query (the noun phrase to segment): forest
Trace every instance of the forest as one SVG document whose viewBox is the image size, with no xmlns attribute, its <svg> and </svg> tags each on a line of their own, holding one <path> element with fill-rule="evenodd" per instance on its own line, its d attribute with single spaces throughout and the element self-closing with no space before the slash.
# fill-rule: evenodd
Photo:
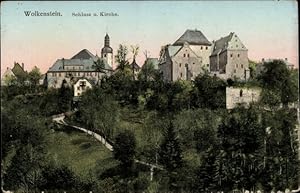
<svg viewBox="0 0 300 193">
<path fill-rule="evenodd" d="M 211 76 L 206 72 L 197 76 L 193 81 L 180 80 L 173 82 L 164 82 L 161 74 L 151 63 L 143 66 L 141 72 L 135 76 L 126 57 L 119 57 L 119 66 L 113 75 L 103 77 L 100 82 L 84 93 L 78 102 L 74 104 L 72 88 L 63 86 L 58 89 L 48 89 L 37 84 L 39 73 L 37 69 L 30 73 L 30 85 L 17 80 L 8 86 L 1 86 L 2 174 L 3 189 L 18 192 L 117 192 L 226 192 L 250 190 L 255 191 L 260 190 L 266 192 L 289 189 L 297 189 L 299 184 L 299 173 L 298 146 L 296 139 L 297 117 L 297 108 L 289 108 L 289 104 L 298 102 L 298 70 L 289 70 L 281 60 L 266 63 L 262 75 L 254 76 L 247 82 L 232 79 L 224 80 Z M 226 95 L 225 91 L 227 86 L 240 87 L 262 87 L 261 99 L 247 108 L 240 106 L 231 110 L 226 109 Z M 114 151 L 110 152 L 91 137 L 67 127 L 54 124 L 51 116 L 67 112 L 72 112 L 64 121 L 74 125 L 78 125 L 100 134 L 113 144 Z M 133 161 L 136 159 L 160 166 L 162 170 L 154 169 L 154 177 L 150 180 L 150 168 Z"/>
</svg>

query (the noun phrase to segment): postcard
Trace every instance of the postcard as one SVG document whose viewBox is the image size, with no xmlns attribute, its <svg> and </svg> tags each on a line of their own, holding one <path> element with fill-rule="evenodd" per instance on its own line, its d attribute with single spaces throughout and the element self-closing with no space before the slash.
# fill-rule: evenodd
<svg viewBox="0 0 300 193">
<path fill-rule="evenodd" d="M 297 1 L 269 1 L 53 1 L 1 1 L 1 191 L 6 192 L 77 192 L 123 192 L 163 193 L 168 192 L 206 192 L 225 193 L 300 192 L 299 105 L 299 42 Z"/>
</svg>

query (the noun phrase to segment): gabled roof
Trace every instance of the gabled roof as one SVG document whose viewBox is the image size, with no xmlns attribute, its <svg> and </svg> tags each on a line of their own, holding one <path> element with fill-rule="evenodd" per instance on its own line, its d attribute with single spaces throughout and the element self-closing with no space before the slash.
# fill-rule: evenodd
<svg viewBox="0 0 300 193">
<path fill-rule="evenodd" d="M 72 59 L 90 59 L 90 58 L 94 59 L 95 57 L 91 52 L 86 49 L 84 49 L 82 50 L 71 58 Z"/>
<path fill-rule="evenodd" d="M 228 43 L 232 38 L 232 37 L 234 34 L 232 31 L 229 35 L 221 38 L 214 43 L 214 46 L 212 55 L 215 55 L 222 52 L 223 51 L 227 49 Z"/>
<path fill-rule="evenodd" d="M 74 86 L 78 81 L 82 80 L 80 81 L 85 80 L 88 82 L 93 86 L 95 86 L 95 83 L 94 82 L 90 80 L 85 77 L 81 77 L 77 79 L 74 83 Z"/>
<path fill-rule="evenodd" d="M 212 45 L 200 30 L 186 30 L 184 34 L 173 44 L 175 46 L 182 45 L 186 42 L 190 44 L 191 45 Z"/>
<path fill-rule="evenodd" d="M 22 67 L 21 68 L 20 64 L 15 62 L 14 64 L 14 68 L 13 66 L 12 71 L 17 78 L 24 78 L 26 77 L 26 73 Z"/>
<path fill-rule="evenodd" d="M 91 59 L 58 59 L 51 68 L 49 68 L 48 72 L 62 71 L 72 71 L 71 69 L 67 70 L 66 67 L 69 66 L 81 66 L 84 68 L 79 71 L 86 71 L 88 72 L 95 71 L 93 67 L 95 60 Z M 112 68 L 107 64 L 106 60 L 104 60 L 105 68 L 105 70 L 112 70 Z M 73 71 L 77 71 L 79 70 L 75 70 Z"/>
<path fill-rule="evenodd" d="M 133 67 L 135 69 L 140 69 L 141 67 L 137 64 L 135 58 L 130 65 L 132 66 L 130 67 Z"/>
<path fill-rule="evenodd" d="M 48 72 L 65 71 L 73 71 L 71 70 L 66 70 L 66 68 L 64 67 L 71 66 L 80 66 L 84 67 L 80 70 L 74 70 L 74 72 L 77 71 L 86 71 L 88 72 L 95 71 L 93 65 L 94 67 L 94 62 L 98 60 L 100 58 L 97 56 L 95 56 L 88 51 L 89 50 L 84 49 L 70 59 L 59 59 L 54 63 L 52 67 L 49 68 Z M 105 69 L 103 70 L 112 70 L 112 67 L 108 64 L 106 60 L 102 60 L 104 61 Z"/>
<path fill-rule="evenodd" d="M 170 57 L 174 56 L 182 47 L 183 46 L 175 46 L 169 45 L 167 48 L 168 52 Z"/>
<path fill-rule="evenodd" d="M 221 53 L 226 50 L 228 49 L 232 50 L 232 49 L 244 50 L 248 50 L 247 49 L 243 44 L 236 34 L 233 32 L 232 31 L 229 35 L 221 38 L 215 42 L 214 43 L 213 47 L 213 51 L 211 55 L 214 56 Z M 236 49 L 235 47 L 233 48 L 233 42 L 235 40 Z M 238 44 L 236 44 L 237 41 Z M 239 47 L 238 45 L 239 43 Z"/>
</svg>

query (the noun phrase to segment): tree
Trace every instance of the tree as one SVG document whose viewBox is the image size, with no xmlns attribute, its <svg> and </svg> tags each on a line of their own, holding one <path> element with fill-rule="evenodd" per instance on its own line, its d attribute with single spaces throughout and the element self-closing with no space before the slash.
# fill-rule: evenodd
<svg viewBox="0 0 300 193">
<path fill-rule="evenodd" d="M 134 79 L 135 81 L 135 71 L 134 73 L 135 69 L 134 63 L 137 55 L 138 55 L 139 51 L 139 46 L 137 45 L 133 46 L 132 44 L 131 47 L 131 51 L 133 56 L 133 60 L 131 68 L 132 68 L 133 81 Z"/>
<path fill-rule="evenodd" d="M 287 67 L 283 60 L 273 60 L 272 62 L 268 62 L 264 63 L 264 70 L 262 74 L 260 75 L 259 79 L 264 89 L 263 92 L 265 92 L 265 90 L 271 90 L 276 95 L 280 96 L 280 100 L 282 104 L 286 106 L 288 103 L 296 101 L 298 98 L 298 94 L 297 96 L 298 87 L 296 83 L 295 85 L 295 81 L 292 81 L 292 76 L 291 72 Z M 263 98 L 264 103 L 272 105 L 273 101 L 269 102 L 268 98 Z"/>
<path fill-rule="evenodd" d="M 97 73 L 98 75 L 98 82 L 96 83 L 99 83 L 100 77 L 100 73 L 105 73 L 106 75 L 105 68 L 105 64 L 103 59 L 99 58 L 98 57 L 97 61 L 94 61 L 94 63 L 92 67 L 93 68 L 95 68 L 93 69 L 99 73 Z"/>
<path fill-rule="evenodd" d="M 113 146 L 113 150 L 114 158 L 120 161 L 121 163 L 122 168 L 126 169 L 130 169 L 132 166 L 134 162 L 134 158 L 136 153 L 136 140 L 134 135 L 133 132 L 126 130 L 117 135 L 115 139 L 115 142 Z"/>
<path fill-rule="evenodd" d="M 126 67 L 129 67 L 129 63 L 127 57 L 128 52 L 128 48 L 124 45 L 120 44 L 119 47 L 119 49 L 117 51 L 117 55 L 115 57 L 116 63 L 117 61 L 118 65 L 117 69 L 123 71 L 124 71 Z"/>
<path fill-rule="evenodd" d="M 196 77 L 194 81 L 195 86 L 193 91 L 192 94 L 192 98 L 193 106 L 195 107 L 199 107 L 215 109 L 218 108 L 224 108 L 226 103 L 226 84 L 224 81 L 217 77 L 212 77 L 208 74 L 206 73 L 202 75 L 201 74 Z"/>
<path fill-rule="evenodd" d="M 29 81 L 30 81 L 32 85 L 36 87 L 39 83 L 39 81 L 42 75 L 41 76 L 40 70 L 39 68 L 35 66 L 29 73 L 28 75 L 29 79 Z"/>
<path fill-rule="evenodd" d="M 159 161 L 166 169 L 170 173 L 176 169 L 181 167 L 183 164 L 182 155 L 182 151 L 177 137 L 173 127 L 173 126 L 172 122 L 164 134 L 164 137 L 162 142 L 160 146 L 159 153 Z"/>
<path fill-rule="evenodd" d="M 58 99 L 58 106 L 61 113 L 70 110 L 71 106 L 71 103 L 73 95 L 72 89 L 68 86 L 66 80 L 63 80 L 62 83 L 60 90 L 59 88 Z"/>
</svg>

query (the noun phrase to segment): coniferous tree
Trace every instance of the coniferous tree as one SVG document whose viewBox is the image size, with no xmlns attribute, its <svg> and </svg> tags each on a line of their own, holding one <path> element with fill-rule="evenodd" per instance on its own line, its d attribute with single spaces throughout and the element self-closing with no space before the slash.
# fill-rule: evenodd
<svg viewBox="0 0 300 193">
<path fill-rule="evenodd" d="M 159 150 L 159 162 L 165 167 L 168 172 L 171 172 L 178 168 L 182 167 L 183 163 L 182 156 L 182 152 L 179 141 L 174 130 L 173 125 L 174 124 L 170 124 L 170 125 L 167 129 L 167 130 L 164 134 L 164 138 Z"/>
</svg>

